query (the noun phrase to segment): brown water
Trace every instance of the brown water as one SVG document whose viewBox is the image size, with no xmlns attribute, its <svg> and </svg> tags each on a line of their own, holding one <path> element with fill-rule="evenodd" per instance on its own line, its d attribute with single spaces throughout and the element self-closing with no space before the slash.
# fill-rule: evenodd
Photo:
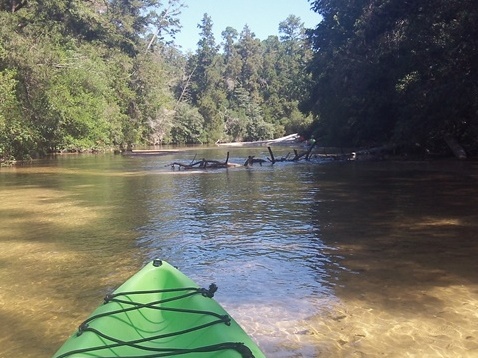
<svg viewBox="0 0 478 358">
<path fill-rule="evenodd" d="M 162 157 L 65 156 L 14 168 L 1 168 L 0 176 L 0 357 L 49 357 L 104 296 L 151 259 L 158 257 L 169 261 L 204 286 L 214 281 L 220 286 L 216 297 L 258 342 L 269 357 L 478 357 L 478 223 L 478 162 L 361 163 L 280 163 L 247 169 L 242 168 L 201 173 L 172 171 L 166 164 L 175 161 L 190 161 L 196 153 L 201 157 L 222 159 L 225 155 L 223 149 L 187 151 Z M 261 149 L 233 149 L 230 161 L 243 162 L 247 155 L 265 156 Z"/>
</svg>

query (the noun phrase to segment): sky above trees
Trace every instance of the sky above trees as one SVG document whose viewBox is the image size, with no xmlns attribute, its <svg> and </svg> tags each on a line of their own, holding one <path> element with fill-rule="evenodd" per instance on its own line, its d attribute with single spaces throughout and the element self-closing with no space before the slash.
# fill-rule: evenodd
<svg viewBox="0 0 478 358">
<path fill-rule="evenodd" d="M 213 30 L 217 42 L 221 41 L 221 32 L 229 26 L 241 31 L 246 23 L 258 39 L 264 40 L 270 35 L 279 35 L 279 23 L 292 14 L 300 17 L 305 27 L 315 27 L 320 20 L 321 17 L 310 9 L 309 0 L 230 0 L 226 1 L 222 0 L 188 0 L 183 3 L 188 7 L 182 8 L 179 17 L 182 27 L 181 32 L 176 35 L 176 43 L 181 46 L 184 51 L 195 51 L 200 37 L 199 33 L 200 31 L 197 26 L 202 19 L 205 12 L 211 17 L 214 25 Z"/>
</svg>

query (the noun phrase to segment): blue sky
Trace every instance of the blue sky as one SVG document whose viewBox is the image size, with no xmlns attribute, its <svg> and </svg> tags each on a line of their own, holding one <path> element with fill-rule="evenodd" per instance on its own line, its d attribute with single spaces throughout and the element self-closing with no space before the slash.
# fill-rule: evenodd
<svg viewBox="0 0 478 358">
<path fill-rule="evenodd" d="M 202 19 L 205 12 L 211 17 L 213 24 L 213 29 L 217 43 L 222 42 L 221 32 L 228 26 L 235 28 L 238 32 L 242 31 L 243 27 L 247 24 L 256 37 L 262 40 L 265 39 L 270 35 L 278 35 L 278 24 L 292 14 L 300 17 L 305 26 L 309 28 L 315 27 L 320 22 L 320 16 L 311 10 L 308 0 L 183 0 L 188 7 L 183 9 L 179 18 L 182 26 L 181 33 L 176 35 L 176 44 L 182 46 L 183 51 L 195 51 L 197 47 L 197 43 L 199 39 L 199 30 L 197 26 Z"/>
</svg>

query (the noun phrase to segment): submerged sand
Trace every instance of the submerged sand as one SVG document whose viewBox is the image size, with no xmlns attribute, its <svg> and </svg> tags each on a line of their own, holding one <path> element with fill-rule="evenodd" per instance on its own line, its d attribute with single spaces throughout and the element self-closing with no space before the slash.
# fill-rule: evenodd
<svg viewBox="0 0 478 358">
<path fill-rule="evenodd" d="M 335 310 L 324 316 L 315 318 L 310 324 L 310 339 L 320 342 L 319 356 L 331 357 L 478 357 L 478 310 L 478 287 L 459 286 L 441 287 L 431 291 L 424 291 L 411 294 L 404 292 L 400 295 L 389 297 L 385 294 L 360 294 L 358 298 L 337 306 Z"/>
<path fill-rule="evenodd" d="M 335 255 L 341 256 L 342 265 L 348 269 L 340 273 L 335 292 L 340 301 L 323 315 L 315 316 L 309 323 L 308 336 L 319 348 L 315 355 L 322 357 L 478 357 L 478 264 L 477 229 L 478 217 L 473 213 L 458 220 L 439 220 L 403 221 L 397 225 L 395 233 L 366 238 L 356 234 L 357 241 L 340 242 Z M 347 224 L 342 227 L 347 231 Z"/>
</svg>

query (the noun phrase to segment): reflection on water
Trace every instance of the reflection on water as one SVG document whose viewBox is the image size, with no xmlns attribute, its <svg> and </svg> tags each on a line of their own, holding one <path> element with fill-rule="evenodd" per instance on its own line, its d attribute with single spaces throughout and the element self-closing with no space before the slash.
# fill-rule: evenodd
<svg viewBox="0 0 478 358">
<path fill-rule="evenodd" d="M 100 301 L 103 295 L 117 286 L 150 259 L 162 258 L 177 266 L 201 285 L 216 283 L 219 287 L 216 297 L 259 343 L 269 357 L 471 356 L 478 353 L 477 309 L 478 299 L 477 254 L 478 211 L 475 201 L 478 190 L 478 165 L 469 162 L 403 163 L 279 163 L 260 167 L 202 172 L 172 171 L 166 164 L 178 160 L 190 161 L 197 152 L 191 151 L 162 157 L 66 156 L 21 167 L 0 169 L 0 322 L 0 357 L 48 357 Z M 241 162 L 249 155 L 264 156 L 257 150 L 234 149 L 230 161 Z M 221 148 L 197 153 L 201 157 L 223 160 L 225 154 Z"/>
</svg>

